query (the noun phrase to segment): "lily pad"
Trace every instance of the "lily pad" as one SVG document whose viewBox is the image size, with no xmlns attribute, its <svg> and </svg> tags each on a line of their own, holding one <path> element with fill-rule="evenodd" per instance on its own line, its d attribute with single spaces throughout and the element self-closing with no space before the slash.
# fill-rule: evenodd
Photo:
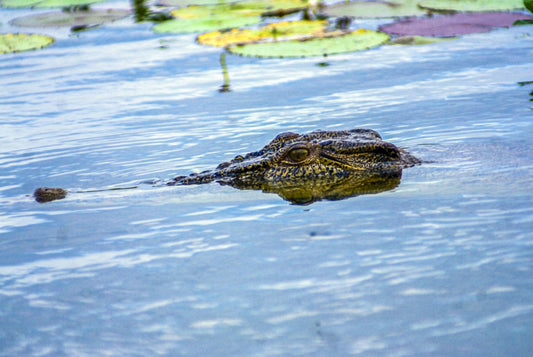
<svg viewBox="0 0 533 357">
<path fill-rule="evenodd" d="M 281 41 L 262 43 L 253 43 L 241 45 L 232 45 L 227 47 L 228 51 L 232 53 L 245 56 L 266 57 L 300 57 L 329 55 L 363 50 L 378 46 L 389 41 L 389 36 L 384 33 L 368 30 L 360 29 L 351 32 L 325 37 L 315 37 L 310 39 L 302 40 Z"/>
<path fill-rule="evenodd" d="M 152 30 L 159 33 L 189 33 L 211 31 L 222 29 L 247 26 L 257 24 L 261 22 L 261 16 L 240 16 L 235 17 L 230 14 L 226 15 L 222 15 L 196 19 L 176 19 L 162 22 L 154 26 Z"/>
<path fill-rule="evenodd" d="M 508 10 L 523 9 L 524 7 L 522 0 L 421 0 L 419 3 L 420 7 L 435 11 L 456 11 L 465 12 L 472 11 L 470 12 L 491 11 L 503 11 Z"/>
<path fill-rule="evenodd" d="M 229 2 L 234 2 L 236 1 L 214 0 L 159 0 L 156 4 L 157 6 L 178 7 L 186 7 L 192 5 L 215 5 L 220 3 Z"/>
<path fill-rule="evenodd" d="M 191 6 L 174 10 L 170 14 L 177 19 L 163 22 L 154 26 L 153 31 L 161 33 L 185 33 L 204 32 L 230 28 L 242 27 L 257 24 L 261 22 L 261 16 L 264 12 L 280 9 L 307 5 L 307 0 L 275 0 L 263 1 L 246 1 L 234 3 L 222 3 L 212 6 Z"/>
<path fill-rule="evenodd" d="M 424 45 L 456 39 L 456 37 L 448 37 L 442 38 L 436 37 L 414 36 L 402 36 L 388 42 L 391 45 Z"/>
<path fill-rule="evenodd" d="M 32 50 L 39 49 L 47 46 L 53 43 L 54 39 L 48 36 L 33 34 L 0 34 L 0 54 Z"/>
<path fill-rule="evenodd" d="M 520 20 L 516 21 L 513 25 L 515 26 L 524 25 L 533 25 L 533 20 Z"/>
<path fill-rule="evenodd" d="M 533 17 L 528 15 L 519 13 L 497 12 L 482 12 L 480 13 L 458 13 L 452 15 L 428 18 L 421 18 L 405 20 L 390 24 L 381 26 L 380 30 L 386 33 L 405 36 L 424 36 L 447 37 L 475 33 L 487 32 L 496 27 L 511 27 L 516 20 L 531 20 Z"/>
<path fill-rule="evenodd" d="M 378 1 L 374 2 L 364 1 L 354 1 L 338 3 L 326 7 L 321 11 L 325 16 L 338 17 L 346 16 L 360 18 L 383 18 L 396 17 L 419 16 L 426 14 L 426 12 L 418 7 L 418 0 L 394 0 L 390 1 Z"/>
<path fill-rule="evenodd" d="M 83 5 L 106 1 L 104 0 L 0 0 L 0 6 L 3 7 L 19 8 L 30 7 L 53 8 L 54 7 L 67 7 Z"/>
<path fill-rule="evenodd" d="M 248 0 L 250 1 L 234 2 L 221 2 L 216 5 L 196 6 L 194 5 L 178 9 L 171 12 L 171 15 L 177 18 L 201 18 L 209 16 L 215 16 L 221 14 L 226 14 L 230 13 L 234 16 L 255 16 L 262 15 L 263 13 L 281 9 L 300 8 L 306 8 L 308 1 L 306 0 Z"/>
<path fill-rule="evenodd" d="M 319 21 L 299 21 L 272 23 L 262 27 L 258 30 L 242 29 L 233 29 L 229 31 L 214 31 L 200 35 L 197 39 L 199 43 L 207 45 L 223 47 L 233 44 L 240 44 L 275 38 L 276 40 L 287 39 L 291 39 L 295 36 L 301 35 L 312 36 L 316 36 L 324 33 L 327 25 L 327 21 Z"/>
<path fill-rule="evenodd" d="M 101 24 L 114 21 L 128 16 L 132 13 L 128 10 L 95 10 L 66 12 L 56 12 L 44 13 L 26 16 L 13 19 L 10 23 L 13 25 L 23 27 L 59 27 L 63 26 L 74 27 L 81 27 Z"/>
</svg>

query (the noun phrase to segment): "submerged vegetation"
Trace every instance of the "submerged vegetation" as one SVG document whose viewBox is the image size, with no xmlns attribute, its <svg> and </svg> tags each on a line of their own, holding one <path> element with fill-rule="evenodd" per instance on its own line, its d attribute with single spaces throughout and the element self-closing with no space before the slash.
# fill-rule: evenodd
<svg viewBox="0 0 533 357">
<path fill-rule="evenodd" d="M 320 56 L 364 50 L 384 44 L 391 40 L 391 44 L 423 44 L 436 42 L 441 38 L 489 31 L 493 28 L 533 23 L 533 17 L 523 12 L 526 9 L 533 10 L 533 0 L 405 0 L 377 1 L 346 1 L 326 5 L 319 1 L 295 0 L 246 0 L 242 1 L 206 0 L 160 0 L 150 7 L 145 0 L 131 0 L 133 11 L 114 9 L 90 9 L 91 4 L 104 2 L 104 0 L 0 0 L 1 7 L 61 8 L 52 12 L 41 13 L 13 19 L 9 24 L 19 27 L 69 27 L 73 32 L 88 29 L 127 17 L 134 13 L 136 22 L 154 22 L 153 31 L 157 33 L 199 33 L 197 40 L 199 44 L 222 47 L 229 53 L 248 56 L 267 57 L 289 57 Z M 0 36 L 0 54 L 42 48 L 52 43 L 53 39 L 31 34 L 5 34 Z M 391 18 L 391 23 L 381 25 L 378 30 L 361 28 L 354 19 L 384 19 Z M 274 21 L 278 18 L 284 21 Z M 508 12 L 515 10 L 522 12 Z"/>
</svg>

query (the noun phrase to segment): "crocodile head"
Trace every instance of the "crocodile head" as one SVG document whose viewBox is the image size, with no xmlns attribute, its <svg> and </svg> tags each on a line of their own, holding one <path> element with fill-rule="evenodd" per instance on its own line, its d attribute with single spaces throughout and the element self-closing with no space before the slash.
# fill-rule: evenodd
<svg viewBox="0 0 533 357">
<path fill-rule="evenodd" d="M 324 198 L 334 199 L 363 193 L 378 192 L 395 187 L 399 182 L 403 168 L 419 164 L 420 160 L 394 145 L 383 140 L 377 132 L 367 129 L 355 129 L 348 131 L 318 131 L 302 135 L 290 132 L 280 134 L 261 150 L 237 157 L 230 161 L 221 164 L 214 170 L 175 178 L 169 185 L 186 185 L 207 183 L 213 181 L 243 189 L 261 189 L 266 192 L 274 192 L 291 201 L 299 203 L 315 201 Z"/>
</svg>

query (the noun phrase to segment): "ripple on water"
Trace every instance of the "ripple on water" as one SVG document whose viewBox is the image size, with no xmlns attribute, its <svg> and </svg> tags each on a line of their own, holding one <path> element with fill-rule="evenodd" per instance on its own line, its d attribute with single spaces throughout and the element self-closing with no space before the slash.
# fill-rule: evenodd
<svg viewBox="0 0 533 357">
<path fill-rule="evenodd" d="M 0 57 L 0 83 L 9 90 L 0 99 L 2 118 L 0 134 L 1 236 L 0 293 L 7 354 L 199 355 L 216 350 L 221 355 L 467 354 L 475 347 L 482 353 L 525 355 L 531 340 L 531 227 L 532 219 L 531 111 L 527 103 L 529 90 L 515 85 L 533 70 L 527 56 L 531 46 L 527 27 L 518 27 L 429 46 L 386 46 L 372 51 L 315 59 L 274 60 L 227 57 L 232 93 L 218 93 L 223 78 L 218 61 L 221 50 L 194 44 L 194 35 L 153 37 L 147 28 L 130 33 L 133 24 L 121 23 L 62 39 L 46 50 Z M 401 186 L 387 193 L 319 203 L 304 207 L 290 205 L 276 196 L 213 185 L 186 187 L 152 187 L 148 184 L 129 190 L 71 194 L 65 200 L 39 206 L 28 196 L 36 186 L 50 185 L 82 189 L 120 186 L 212 168 L 236 155 L 259 149 L 280 132 L 372 127 L 390 141 L 407 148 L 428 162 L 404 171 Z M 316 62 L 328 61 L 329 67 L 317 67 Z"/>
</svg>

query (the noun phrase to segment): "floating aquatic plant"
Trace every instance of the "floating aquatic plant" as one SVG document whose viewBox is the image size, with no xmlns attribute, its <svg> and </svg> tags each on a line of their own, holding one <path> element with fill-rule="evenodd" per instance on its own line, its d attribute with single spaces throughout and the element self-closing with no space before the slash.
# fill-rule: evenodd
<svg viewBox="0 0 533 357">
<path fill-rule="evenodd" d="M 419 5 L 420 7 L 434 11 L 453 11 L 470 12 L 493 11 L 499 11 L 523 9 L 524 7 L 522 0 L 420 0 Z"/>
<path fill-rule="evenodd" d="M 171 14 L 175 19 L 163 22 L 154 26 L 153 31 L 161 33 L 185 33 L 204 32 L 230 28 L 237 28 L 257 24 L 262 21 L 262 15 L 269 12 L 282 9 L 304 9 L 307 5 L 307 0 L 275 0 L 263 1 L 247 1 L 232 3 L 227 3 L 223 2 L 216 5 L 211 5 L 199 6 L 193 5 L 171 11 Z"/>
<path fill-rule="evenodd" d="M 496 27 L 508 27 L 513 25 L 515 21 L 533 19 L 531 16 L 519 13 L 499 12 L 480 12 L 478 13 L 459 13 L 451 15 L 433 17 L 429 18 L 421 18 L 409 19 L 386 25 L 381 26 L 380 30 L 390 34 L 406 36 L 426 36 L 445 37 L 461 35 L 473 33 L 487 32 Z"/>
<path fill-rule="evenodd" d="M 426 11 L 422 10 L 418 5 L 419 0 L 394 0 L 390 1 L 380 1 L 376 2 L 360 1 L 341 2 L 326 7 L 322 9 L 322 13 L 327 16 L 336 17 L 346 16 L 360 18 L 382 18 L 395 17 L 418 16 L 426 14 Z"/>
<path fill-rule="evenodd" d="M 207 45 L 223 47 L 234 44 L 240 44 L 264 41 L 285 40 L 292 39 L 296 36 L 316 36 L 323 35 L 326 29 L 327 21 L 309 21 L 305 20 L 303 21 L 297 21 L 273 23 L 264 26 L 257 30 L 247 29 L 234 29 L 227 31 L 214 31 L 199 35 L 197 39 L 199 43 Z"/>
<path fill-rule="evenodd" d="M 533 13 L 533 0 L 524 0 L 524 5 L 529 11 Z M 515 22 L 514 25 L 533 25 L 533 20 L 519 20 Z"/>
<path fill-rule="evenodd" d="M 223 14 L 215 16 L 208 16 L 204 18 L 184 19 L 176 19 L 162 22 L 152 27 L 153 31 L 160 33 L 190 33 L 210 31 L 221 29 L 242 27 L 257 24 L 261 22 L 261 17 L 257 16 L 248 16 L 236 17 L 229 14 Z"/>
<path fill-rule="evenodd" d="M 369 30 L 359 29 L 359 30 L 343 33 L 337 32 L 321 37 L 312 37 L 308 39 L 301 40 L 279 41 L 260 43 L 252 43 L 240 45 L 231 45 L 227 47 L 228 51 L 232 53 L 245 56 L 268 57 L 293 57 L 322 56 L 363 50 L 378 46 L 389 41 L 389 36 L 384 33 Z"/>
<path fill-rule="evenodd" d="M 222 1 L 220 0 L 160 0 L 156 2 L 156 5 L 160 6 L 179 7 L 184 7 L 192 5 L 214 5 L 218 4 Z"/>
<path fill-rule="evenodd" d="M 39 49 L 47 46 L 53 43 L 55 41 L 52 37 L 42 35 L 34 34 L 0 34 L 0 53 L 4 54 L 9 53 L 32 50 Z"/>
<path fill-rule="evenodd" d="M 213 46 L 226 47 L 232 53 L 246 56 L 267 57 L 295 57 L 318 56 L 363 50 L 380 45 L 388 41 L 389 36 L 383 33 L 362 29 L 350 32 L 342 31 L 327 31 L 327 21 L 321 20 L 304 20 L 288 22 L 272 23 L 255 30 L 251 29 L 234 29 L 226 31 L 214 31 L 200 35 L 197 39 L 199 43 Z"/>
<path fill-rule="evenodd" d="M 389 42 L 390 45 L 424 45 L 456 39 L 456 37 L 443 37 L 445 38 L 438 37 L 416 36 L 402 36 L 394 39 Z"/>
</svg>

